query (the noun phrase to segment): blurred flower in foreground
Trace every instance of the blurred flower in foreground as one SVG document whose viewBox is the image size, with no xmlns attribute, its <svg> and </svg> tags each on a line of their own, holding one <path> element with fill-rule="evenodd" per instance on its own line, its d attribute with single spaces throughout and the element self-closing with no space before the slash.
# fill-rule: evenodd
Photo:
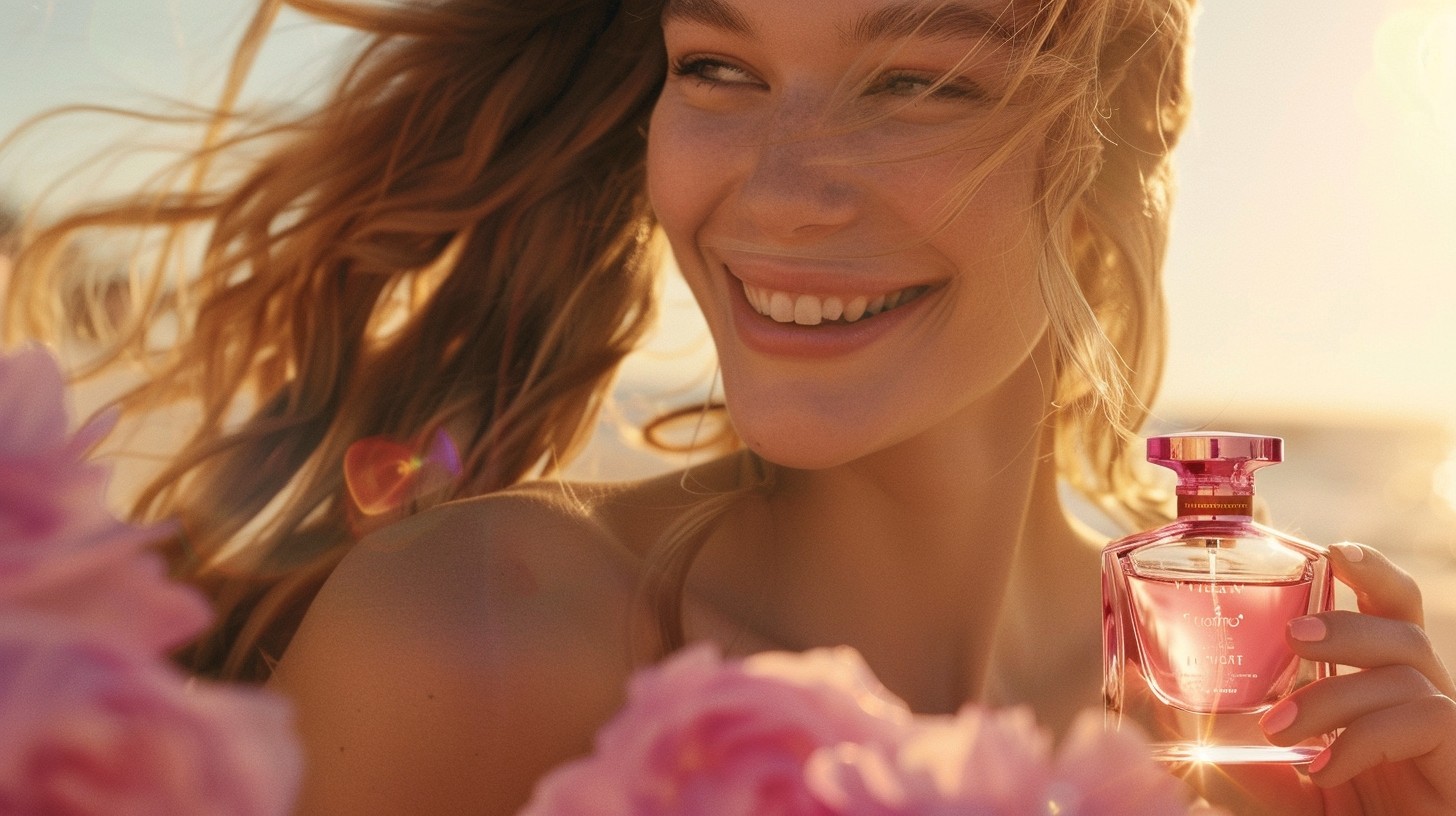
<svg viewBox="0 0 1456 816">
<path fill-rule="evenodd" d="M 68 629 L 62 619 L 14 614 L 0 611 L 0 812 L 11 814 L 91 814 L 151 816 L 275 816 L 289 812 L 299 780 L 300 760 L 292 741 L 290 712 L 278 699 L 262 690 L 188 683 L 185 677 L 154 655 L 106 642 L 99 632 Z"/>
<path fill-rule="evenodd" d="M 769 652 L 738 662 L 724 662 L 708 647 L 695 647 L 657 666 L 638 673 L 629 684 L 627 707 L 599 733 L 593 758 L 562 767 L 545 778 L 523 816 L 657 816 L 661 814 L 796 814 L 826 816 L 835 813 L 810 792 L 802 769 L 811 755 L 821 747 L 848 743 L 878 745 L 891 743 L 910 712 L 880 686 L 856 652 L 819 650 L 799 656 Z"/>
<path fill-rule="evenodd" d="M 167 530 L 134 527 L 120 522 L 107 509 L 104 496 L 109 473 L 105 467 L 84 460 L 85 453 L 106 430 L 107 421 L 94 422 L 73 437 L 68 437 L 64 381 L 53 359 L 41 347 L 30 347 L 0 358 L 0 609 L 25 609 L 62 615 L 76 625 L 84 621 L 148 650 L 165 650 L 179 645 L 205 627 L 211 614 L 198 593 L 166 579 L 163 559 L 147 550 Z"/>
<path fill-rule="evenodd" d="M 85 460 L 85 454 L 107 429 L 101 422 L 68 437 L 64 382 L 56 363 L 44 349 L 32 347 L 0 357 L 0 812 L 7 814 L 147 814 L 151 816 L 270 816 L 289 812 L 300 781 L 301 754 L 284 700 L 259 690 L 193 683 L 167 661 L 165 653 L 204 629 L 212 613 L 197 591 L 167 579 L 163 560 L 149 548 L 169 528 L 132 526 L 115 519 L 104 502 L 109 469 Z"/>
<path fill-rule="evenodd" d="M 1185 788 L 1148 757 L 1146 745 L 1130 733 L 1103 733 L 1099 714 L 1084 714 L 1054 756 L 1051 737 L 1037 727 L 1028 709 L 993 710 L 970 705 L 954 716 L 916 715 L 878 683 L 857 652 L 846 648 L 795 653 L 765 653 L 738 660 L 722 660 L 711 646 L 695 646 L 635 675 L 624 710 L 598 734 L 594 755 L 562 767 L 544 778 L 522 816 L 622 816 L 774 814 L 778 816 L 936 816 L 971 813 L 1000 816 L 1153 816 L 1190 813 Z"/>
</svg>

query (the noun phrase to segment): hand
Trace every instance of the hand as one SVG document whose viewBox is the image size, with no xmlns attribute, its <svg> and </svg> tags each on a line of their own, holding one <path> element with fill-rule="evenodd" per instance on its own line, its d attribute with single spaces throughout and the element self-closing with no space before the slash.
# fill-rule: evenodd
<svg viewBox="0 0 1456 816">
<path fill-rule="evenodd" d="M 1426 637 L 1420 591 L 1413 578 L 1374 549 L 1355 544 L 1338 544 L 1331 548 L 1331 563 L 1336 577 L 1355 591 L 1360 612 L 1337 610 L 1294 620 L 1286 634 L 1293 651 L 1307 659 L 1360 668 L 1357 672 L 1325 678 L 1300 689 L 1267 713 L 1261 721 L 1272 743 L 1287 744 L 1343 728 L 1331 746 L 1309 763 L 1310 778 L 1322 791 L 1326 816 L 1456 814 L 1456 686 Z"/>
</svg>

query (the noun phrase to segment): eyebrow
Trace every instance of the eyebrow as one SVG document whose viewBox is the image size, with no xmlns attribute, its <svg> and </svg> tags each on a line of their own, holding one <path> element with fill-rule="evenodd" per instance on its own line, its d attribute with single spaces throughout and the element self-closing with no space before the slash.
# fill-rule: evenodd
<svg viewBox="0 0 1456 816">
<path fill-rule="evenodd" d="M 877 10 L 858 19 L 840 38 L 848 44 L 859 44 L 909 37 L 924 37 L 936 39 L 978 39 L 988 36 L 997 41 L 1010 43 L 1015 40 L 1015 32 L 1004 25 L 999 15 L 967 3 L 948 1 L 927 7 L 924 3 L 902 2 Z M 673 20 L 696 23 L 744 36 L 753 36 L 757 33 L 749 20 L 725 0 L 666 0 L 662 14 L 663 23 Z"/>
<path fill-rule="evenodd" d="M 860 18 L 850 30 L 846 39 L 852 43 L 861 44 L 890 39 L 921 37 L 937 39 L 980 39 L 988 36 L 1000 42 L 1011 42 L 1014 38 L 1014 32 L 1004 26 L 1000 16 L 977 6 L 955 2 L 942 2 L 928 8 L 923 3 L 903 2 L 875 11 Z"/>
<path fill-rule="evenodd" d="M 696 23 L 744 36 L 752 36 L 756 33 L 750 22 L 736 9 L 722 0 L 667 0 L 663 9 L 661 19 L 663 23 L 673 20 Z"/>
</svg>

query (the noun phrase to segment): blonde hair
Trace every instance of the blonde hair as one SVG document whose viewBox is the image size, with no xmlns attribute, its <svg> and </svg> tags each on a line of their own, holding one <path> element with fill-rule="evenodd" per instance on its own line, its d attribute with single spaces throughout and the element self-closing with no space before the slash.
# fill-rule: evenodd
<svg viewBox="0 0 1456 816">
<path fill-rule="evenodd" d="M 1055 33 L 1069 60 L 1067 80 L 1079 92 L 1049 129 L 1047 166 L 1060 169 L 1044 183 L 1046 243 L 1041 279 L 1061 357 L 1058 373 L 1057 468 L 1072 485 L 1115 518 L 1135 527 L 1162 518 L 1161 497 L 1153 498 L 1139 474 L 1143 453 L 1132 436 L 1147 416 L 1161 378 L 1166 340 L 1166 320 L 1161 280 L 1173 193 L 1171 154 L 1189 117 L 1187 62 L 1193 9 L 1191 1 L 1114 0 L 1104 5 L 1064 2 L 1069 23 Z"/>
<path fill-rule="evenodd" d="M 168 548 L 177 572 L 211 591 L 221 612 L 217 627 L 185 657 L 201 673 L 264 678 L 314 594 L 352 540 L 342 462 L 350 443 L 372 435 L 420 441 L 446 427 L 462 448 L 462 476 L 450 489 L 407 508 L 496 490 L 565 462 L 586 436 L 618 362 L 639 340 L 654 309 L 654 223 L 644 192 L 645 129 L 665 71 L 657 2 L 463 0 L 385 7 L 324 0 L 264 0 L 235 57 L 227 91 L 203 121 L 209 136 L 174 167 L 177 184 L 71 213 L 27 237 L 17 260 L 7 308 L 9 333 L 52 338 L 68 327 L 91 328 L 106 342 L 96 371 L 143 360 L 153 373 L 118 401 L 133 415 L 192 400 L 202 409 L 199 427 L 136 503 L 138 517 L 178 517 L 183 532 Z M 1160 276 L 1169 194 L 1168 154 L 1185 119 L 1183 60 L 1189 10 L 1184 0 L 1045 3 L 1025 32 L 1035 46 L 1021 81 L 1032 91 L 1048 154 L 1038 217 L 1048 239 L 1040 273 L 1058 348 L 1057 464 L 1065 478 L 1109 508 L 1141 508 L 1127 443 L 1156 387 L 1163 343 Z M 284 123 L 242 114 L 235 101 L 254 56 L 284 5 L 369 35 L 368 41 L 326 105 Z M 90 230 L 143 230 L 161 226 L 164 243 L 136 260 L 125 306 L 65 272 L 66 250 Z M 709 503 L 668 534 L 650 558 L 649 587 L 667 649 L 683 640 L 678 614 L 686 571 L 713 516 L 730 506 L 735 494 Z M 177 341 L 158 351 L 152 327 L 170 315 L 179 322 Z M 187 258 L 185 233 L 200 226 L 206 241 L 199 258 Z M 267 148 L 237 177 L 223 161 Z M 771 484 L 768 468 L 746 491 Z"/>
</svg>

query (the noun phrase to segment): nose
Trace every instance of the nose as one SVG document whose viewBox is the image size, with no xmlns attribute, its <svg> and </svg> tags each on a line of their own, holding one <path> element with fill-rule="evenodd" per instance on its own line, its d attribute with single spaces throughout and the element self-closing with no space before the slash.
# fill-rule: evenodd
<svg viewBox="0 0 1456 816">
<path fill-rule="evenodd" d="M 854 220 L 859 206 L 859 191 L 853 181 L 853 162 L 845 159 L 843 147 L 844 136 L 826 133 L 821 125 L 809 123 L 788 123 L 773 127 L 754 147 L 751 163 L 738 191 L 739 205 L 744 216 L 762 234 L 785 240 L 812 240 L 844 227 Z"/>
</svg>

